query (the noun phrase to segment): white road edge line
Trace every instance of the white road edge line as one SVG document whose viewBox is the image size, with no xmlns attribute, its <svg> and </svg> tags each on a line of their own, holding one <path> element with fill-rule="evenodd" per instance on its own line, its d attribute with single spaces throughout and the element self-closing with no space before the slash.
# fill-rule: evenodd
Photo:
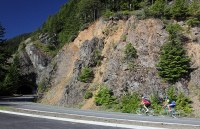
<svg viewBox="0 0 200 129">
<path fill-rule="evenodd" d="M 114 127 L 125 128 L 134 129 L 132 128 L 137 129 L 167 129 L 165 128 L 150 127 L 140 126 L 131 125 L 123 124 L 108 123 L 102 122 L 97 122 L 93 121 L 81 120 L 74 119 L 64 118 L 57 117 L 45 116 L 32 114 L 22 113 L 8 111 L 0 110 L 0 113 L 4 113 L 9 114 L 17 115 L 30 117 L 41 118 L 54 120 L 63 121 L 78 123 L 88 124 L 93 125 L 98 125 L 105 126 Z"/>
<path fill-rule="evenodd" d="M 102 117 L 90 116 L 75 114 L 65 113 L 51 112 L 45 111 L 35 110 L 29 109 L 19 108 L 15 108 L 18 109 L 28 111 L 32 111 L 47 113 L 58 114 L 62 114 L 75 116 L 92 118 L 100 118 L 110 120 L 124 120 L 132 122 L 148 123 L 160 124 L 173 125 L 187 126 L 200 127 L 200 125 L 196 125 L 188 124 L 174 123 L 162 122 L 148 121 L 136 120 L 122 119 L 110 118 Z"/>
</svg>

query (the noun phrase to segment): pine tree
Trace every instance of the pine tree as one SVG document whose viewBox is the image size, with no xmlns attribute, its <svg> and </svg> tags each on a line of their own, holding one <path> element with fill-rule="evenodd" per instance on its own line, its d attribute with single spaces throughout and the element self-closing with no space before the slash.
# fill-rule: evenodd
<svg viewBox="0 0 200 129">
<path fill-rule="evenodd" d="M 175 0 L 172 6 L 170 11 L 173 17 L 174 18 L 180 20 L 181 19 L 185 19 L 187 17 L 188 9 L 188 1 L 186 0 Z"/>
<path fill-rule="evenodd" d="M 5 29 L 1 24 L 0 22 L 0 43 L 3 43 L 5 41 L 4 37 L 5 33 Z"/>
<path fill-rule="evenodd" d="M 166 9 L 166 4 L 164 0 L 156 0 L 154 4 L 150 7 L 150 12 L 153 16 L 158 17 L 160 17 L 164 15 L 165 7 Z"/>
<path fill-rule="evenodd" d="M 157 66 L 159 76 L 168 82 L 172 84 L 173 84 L 179 80 L 181 78 L 187 77 L 188 73 L 189 75 L 190 65 L 189 66 L 190 59 L 186 56 L 185 51 L 179 38 L 179 32 L 174 28 L 178 28 L 177 27 L 177 25 L 171 25 L 176 27 L 168 27 L 171 29 L 168 29 L 170 35 L 168 40 L 167 43 L 165 43 L 161 50 L 161 54 L 159 62 Z M 175 30 L 173 32 L 172 29 L 174 29 Z M 175 32 L 177 33 L 174 33 Z"/>
<path fill-rule="evenodd" d="M 0 96 L 2 94 L 3 90 L 3 82 L 5 75 L 6 71 L 5 67 L 6 61 L 6 57 L 7 55 L 5 51 L 4 50 L 4 43 L 5 39 L 4 41 L 5 28 L 0 24 Z"/>
<path fill-rule="evenodd" d="M 5 72 L 5 70 L 4 66 L 6 62 L 6 57 L 7 55 L 5 51 L 4 50 L 4 44 L 2 43 L 6 40 L 4 40 L 5 29 L 0 23 L 0 82 L 2 82 L 3 76 Z"/>
<path fill-rule="evenodd" d="M 3 86 L 4 90 L 3 88 L 4 93 L 2 94 L 8 95 L 12 95 L 12 94 L 17 92 L 17 88 L 19 87 L 19 81 L 20 83 L 19 76 L 20 78 L 19 69 L 19 58 L 16 56 L 14 59 L 14 61 L 12 65 L 10 67 L 7 73 L 3 83 Z"/>
</svg>

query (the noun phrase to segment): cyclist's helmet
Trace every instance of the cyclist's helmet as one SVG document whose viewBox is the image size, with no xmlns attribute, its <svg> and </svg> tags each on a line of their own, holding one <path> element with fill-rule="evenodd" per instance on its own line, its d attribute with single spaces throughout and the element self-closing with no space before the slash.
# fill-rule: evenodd
<svg viewBox="0 0 200 129">
<path fill-rule="evenodd" d="M 141 98 L 144 99 L 148 97 L 144 96 Z"/>
</svg>

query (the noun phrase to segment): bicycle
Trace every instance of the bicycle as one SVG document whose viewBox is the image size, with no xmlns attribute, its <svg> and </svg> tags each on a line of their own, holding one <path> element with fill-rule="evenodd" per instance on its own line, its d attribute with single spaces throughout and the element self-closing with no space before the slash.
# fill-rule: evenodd
<svg viewBox="0 0 200 129">
<path fill-rule="evenodd" d="M 148 108 L 149 110 L 147 113 L 146 110 L 144 107 L 141 107 L 137 109 L 136 112 L 138 115 L 143 115 L 154 116 L 155 114 L 154 115 L 154 110 L 152 108 Z"/>
<path fill-rule="evenodd" d="M 175 110 L 175 108 L 171 108 L 171 110 L 170 112 L 167 106 L 164 108 L 159 112 L 160 116 L 169 116 L 175 118 L 180 117 L 180 112 Z"/>
</svg>

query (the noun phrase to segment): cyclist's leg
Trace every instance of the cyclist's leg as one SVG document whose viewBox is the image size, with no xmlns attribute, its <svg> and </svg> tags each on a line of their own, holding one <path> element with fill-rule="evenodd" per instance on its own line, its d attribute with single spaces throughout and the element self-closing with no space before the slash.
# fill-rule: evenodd
<svg viewBox="0 0 200 129">
<path fill-rule="evenodd" d="M 148 106 L 149 108 L 150 104 L 144 104 L 144 106 L 146 110 L 147 113 L 149 111 Z"/>
<path fill-rule="evenodd" d="M 172 104 L 168 104 L 167 106 L 168 108 L 169 113 L 171 110 Z"/>
</svg>

